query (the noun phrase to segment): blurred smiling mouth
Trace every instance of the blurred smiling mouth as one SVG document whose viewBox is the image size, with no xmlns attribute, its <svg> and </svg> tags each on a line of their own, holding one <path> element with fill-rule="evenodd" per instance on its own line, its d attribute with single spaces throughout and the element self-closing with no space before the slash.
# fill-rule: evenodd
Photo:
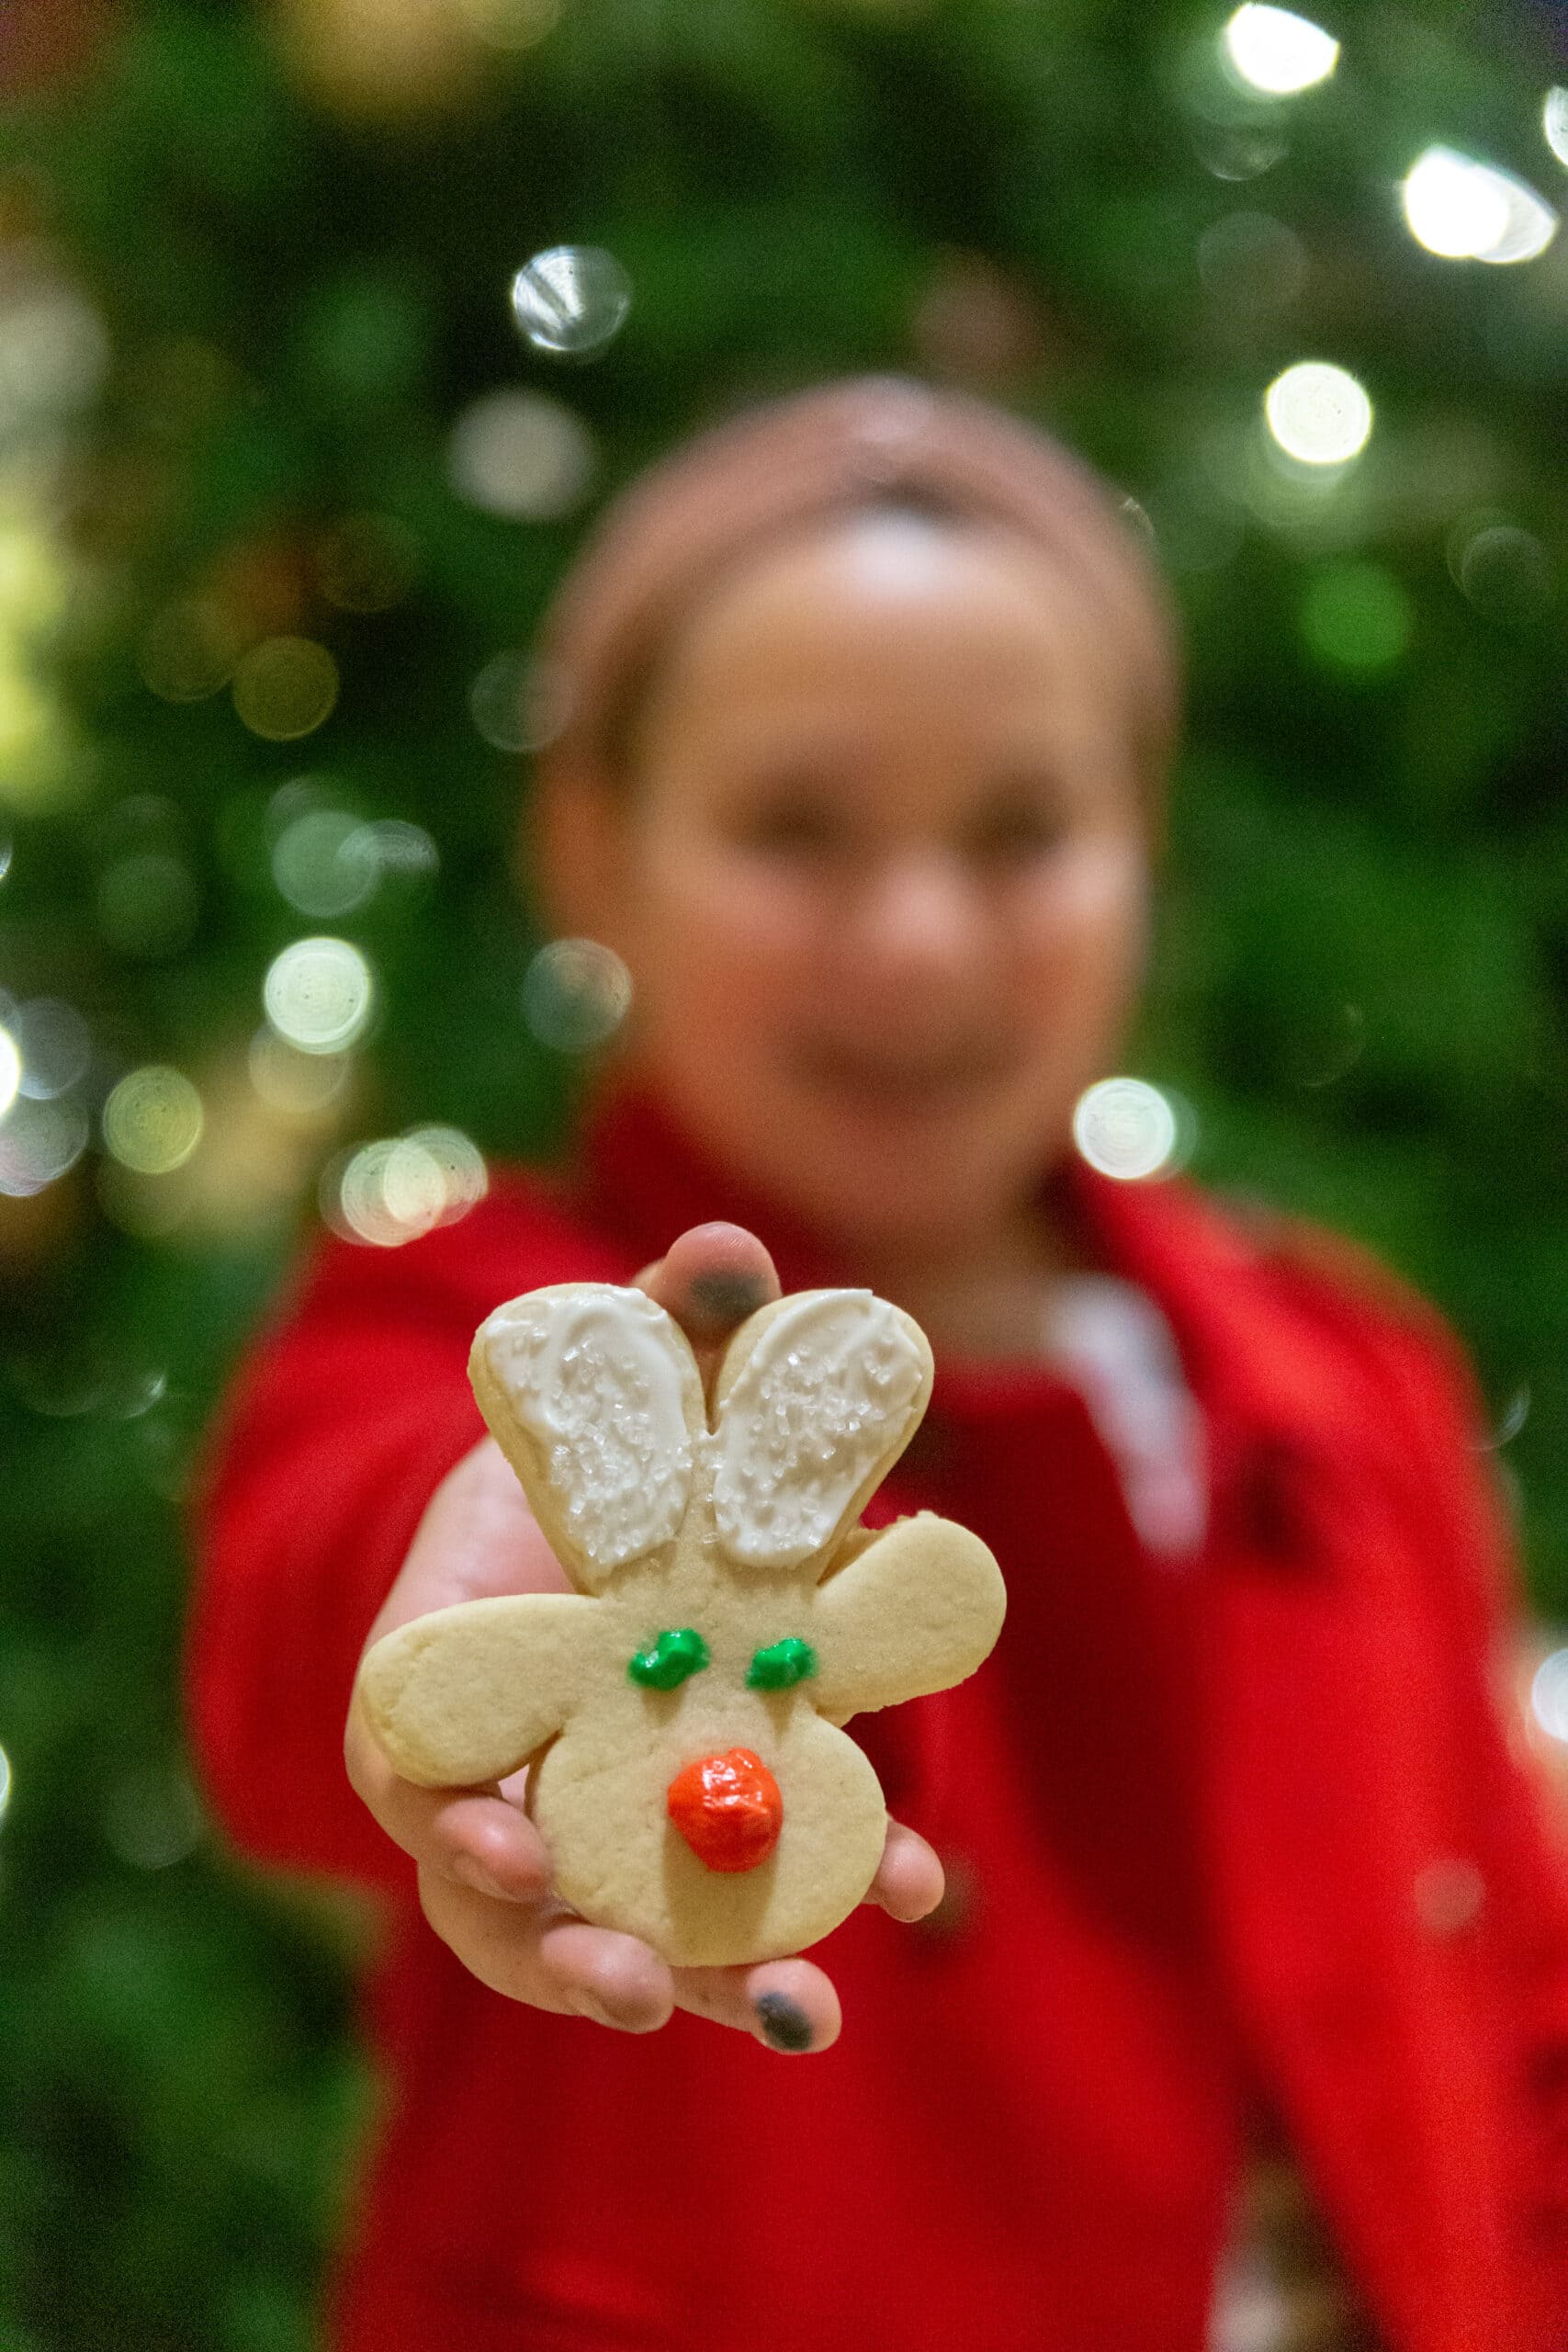
<svg viewBox="0 0 1568 2352">
<path fill-rule="evenodd" d="M 814 1086 L 856 1107 L 880 1112 L 919 1114 L 959 1108 L 995 1084 L 1007 1071 L 1010 1057 L 995 1046 L 969 1048 L 920 1057 L 864 1052 L 816 1042 L 800 1046 L 795 1057 L 796 1070 Z"/>
</svg>

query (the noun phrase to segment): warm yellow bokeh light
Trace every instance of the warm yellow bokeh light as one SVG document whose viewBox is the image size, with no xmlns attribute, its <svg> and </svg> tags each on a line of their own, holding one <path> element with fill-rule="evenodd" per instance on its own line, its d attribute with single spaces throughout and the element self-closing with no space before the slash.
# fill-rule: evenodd
<svg viewBox="0 0 1568 2352">
<path fill-rule="evenodd" d="M 339 684 L 338 666 L 326 648 L 311 639 L 288 635 L 271 638 L 252 648 L 240 662 L 234 673 L 232 693 L 236 711 L 250 731 L 268 741 L 291 741 L 306 735 L 323 723 L 336 705 Z"/>
<path fill-rule="evenodd" d="M 1284 370 L 1267 389 L 1264 404 L 1268 427 L 1276 443 L 1289 457 L 1308 465 L 1338 465 L 1354 458 L 1364 448 L 1371 432 L 1374 410 L 1363 386 L 1348 371 L 1327 361 L 1303 361 Z"/>
<path fill-rule="evenodd" d="M 62 739 L 59 710 L 22 665 L 16 641 L 0 635 L 0 802 L 21 807 L 47 800 L 56 777 Z"/>
<path fill-rule="evenodd" d="M 203 1107 L 197 1090 L 183 1073 L 168 1066 L 153 1065 L 137 1069 L 119 1080 L 109 1095 L 103 1110 L 104 1144 L 113 1159 L 139 1175 L 164 1175 L 180 1167 L 191 1157 L 200 1140 L 205 1121 Z"/>
<path fill-rule="evenodd" d="M 345 1091 L 351 1066 L 347 1056 L 326 1053 L 306 1053 L 282 1037 L 270 1024 L 265 1024 L 252 1036 L 247 1059 L 250 1080 L 256 1093 L 269 1108 L 292 1120 L 311 1121 L 319 1118 Z"/>
<path fill-rule="evenodd" d="M 562 15 L 562 0 L 459 0 L 460 11 L 479 40 L 494 49 L 517 51 L 535 47 L 555 28 Z"/>
<path fill-rule="evenodd" d="M 1313 20 L 1275 6 L 1246 5 L 1237 9 L 1227 23 L 1223 37 L 1225 55 L 1237 75 L 1252 88 L 1269 96 L 1292 96 L 1323 82 L 1334 72 L 1339 54 L 1339 42 Z"/>
<path fill-rule="evenodd" d="M 219 692 L 233 673 L 239 650 L 230 621 L 218 605 L 197 598 L 169 604 L 155 614 L 141 636 L 137 650 L 138 668 L 149 690 L 164 701 L 178 704 L 197 702 Z"/>
<path fill-rule="evenodd" d="M 12 521 L 0 525 L 0 619 L 27 635 L 40 636 L 57 625 L 64 611 L 67 594 L 67 574 L 58 551 L 42 531 L 28 523 Z"/>
</svg>

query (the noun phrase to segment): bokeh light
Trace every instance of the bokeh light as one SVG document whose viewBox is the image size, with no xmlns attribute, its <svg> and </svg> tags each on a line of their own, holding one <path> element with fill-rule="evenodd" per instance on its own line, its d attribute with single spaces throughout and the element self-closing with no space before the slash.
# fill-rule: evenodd
<svg viewBox="0 0 1568 2352">
<path fill-rule="evenodd" d="M 355 856 L 363 855 L 371 861 L 378 876 L 398 876 L 409 879 L 428 879 L 439 872 L 440 857 L 436 842 L 423 827 L 406 820 L 384 819 L 362 824 L 345 846 L 345 854 Z"/>
<path fill-rule="evenodd" d="M 1293 96 L 1325 80 L 1334 72 L 1339 54 L 1339 42 L 1313 20 L 1278 6 L 1249 4 L 1235 10 L 1224 29 L 1223 53 L 1236 74 L 1252 89 L 1269 96 Z"/>
<path fill-rule="evenodd" d="M 18 1092 L 0 1122 L 0 1193 L 14 1198 L 30 1198 L 64 1175 L 82 1155 L 89 1140 L 90 1124 L 86 1109 L 74 1096 L 39 1102 Z"/>
<path fill-rule="evenodd" d="M 399 1247 L 467 1214 L 488 1191 L 488 1178 L 482 1156 L 468 1136 L 450 1126 L 423 1126 L 400 1136 L 376 1139 L 339 1155 L 322 1173 L 318 1193 L 323 1220 L 342 1238 L 380 1248 Z"/>
<path fill-rule="evenodd" d="M 315 550 L 316 570 L 323 595 L 341 609 L 360 614 L 375 614 L 392 608 L 409 593 L 418 571 L 418 545 L 411 530 L 395 517 L 368 513 L 345 516 L 322 535 Z"/>
<path fill-rule="evenodd" d="M 1119 1075 L 1092 1084 L 1078 1100 L 1073 1114 L 1072 1132 L 1078 1153 L 1099 1172 L 1125 1182 L 1170 1173 L 1190 1155 L 1191 1115 L 1174 1096 L 1145 1081 Z"/>
<path fill-rule="evenodd" d="M 481 41 L 495 50 L 519 51 L 533 48 L 547 37 L 560 20 L 563 0 L 460 0 L 460 12 Z"/>
<path fill-rule="evenodd" d="M 19 1094 L 22 1074 L 22 1063 L 18 1046 L 9 1028 L 0 1027 L 0 1119 L 4 1119 Z"/>
<path fill-rule="evenodd" d="M 9 1758 L 4 1747 L 0 1746 L 0 1820 L 4 1820 L 9 1806 L 13 1787 L 13 1775 Z"/>
<path fill-rule="evenodd" d="M 1536 1723 L 1550 1738 L 1568 1743 L 1568 1648 L 1560 1648 L 1548 1655 L 1537 1668 L 1530 1685 L 1530 1708 Z"/>
<path fill-rule="evenodd" d="M 1472 514 L 1460 518 L 1448 534 L 1447 555 L 1451 578 L 1468 602 L 1489 618 L 1506 625 L 1525 626 L 1536 620 L 1551 606 L 1556 590 L 1553 560 L 1542 542 L 1533 534 L 1499 514 Z"/>
<path fill-rule="evenodd" d="M 1551 244 L 1559 225 L 1556 211 L 1519 177 L 1440 144 L 1424 151 L 1404 181 L 1402 197 L 1404 217 L 1412 234 L 1426 250 L 1440 257 L 1508 265 L 1534 259 Z"/>
<path fill-rule="evenodd" d="M 104 1143 L 113 1159 L 136 1174 L 153 1176 L 168 1174 L 189 1159 L 201 1139 L 205 1114 L 198 1091 L 182 1072 L 166 1065 L 148 1065 L 126 1074 L 110 1091 L 102 1114 Z"/>
<path fill-rule="evenodd" d="M 263 1025 L 253 1035 L 248 1051 L 248 1071 L 254 1090 L 270 1108 L 290 1118 L 313 1120 L 345 1091 L 351 1066 L 347 1054 L 307 1052 L 289 1043 L 269 1025 Z"/>
<path fill-rule="evenodd" d="M 266 639 L 245 653 L 235 669 L 232 690 L 235 709 L 248 729 L 266 741 L 298 740 L 323 724 L 336 704 L 339 687 L 337 664 L 324 645 L 290 634 Z"/>
<path fill-rule="evenodd" d="M 1542 130 L 1548 144 L 1559 161 L 1568 167 L 1568 88 L 1555 86 L 1546 93 L 1542 111 Z"/>
<path fill-rule="evenodd" d="M 632 290 L 626 272 L 614 255 L 599 247 L 561 245 L 536 253 L 514 276 L 511 291 L 512 310 L 519 331 L 533 347 L 553 355 L 581 358 L 595 356 L 606 347 L 622 327 L 631 307 Z"/>
<path fill-rule="evenodd" d="M 161 699 L 175 704 L 197 702 L 218 693 L 233 673 L 241 649 L 231 622 L 221 607 L 209 600 L 190 599 L 171 604 L 155 615 L 142 634 L 137 650 L 138 668 L 148 689 Z"/>
<path fill-rule="evenodd" d="M 1372 430 L 1373 412 L 1370 398 L 1357 379 L 1345 369 L 1326 361 L 1302 361 L 1284 370 L 1269 387 L 1263 402 L 1269 431 L 1281 450 L 1301 463 L 1314 466 L 1340 465 L 1355 458 L 1364 448 Z"/>
<path fill-rule="evenodd" d="M 85 1078 L 92 1057 L 92 1037 L 86 1023 L 73 1006 L 55 999 L 35 999 L 18 1007 L 10 1023 L 24 1064 L 20 1091 L 36 1100 L 50 1100 L 68 1092 Z"/>
<path fill-rule="evenodd" d="M 1198 271 L 1206 289 L 1221 303 L 1244 304 L 1249 318 L 1283 311 L 1297 300 L 1304 288 L 1310 265 L 1307 251 L 1301 238 L 1283 222 L 1262 211 L 1243 209 L 1225 214 L 1202 232 L 1197 246 Z"/>
<path fill-rule="evenodd" d="M 55 542 L 30 521 L 0 521 L 0 620 L 28 638 L 46 637 L 62 619 L 69 598 L 69 576 Z"/>
<path fill-rule="evenodd" d="M 59 783 L 62 770 L 62 734 L 59 710 L 49 695 L 42 692 L 24 662 L 18 641 L 0 635 L 0 798 L 13 806 L 45 804 Z"/>
<path fill-rule="evenodd" d="M 300 912 L 314 918 L 337 918 L 363 905 L 375 891 L 380 875 L 373 834 L 359 818 L 340 809 L 322 808 L 305 810 L 282 830 L 271 852 L 271 872 L 279 893 Z"/>
<path fill-rule="evenodd" d="M 530 962 L 523 985 L 523 1010 L 530 1032 L 543 1043 L 563 1052 L 585 1052 L 608 1041 L 625 1019 L 632 1001 L 632 978 L 624 961 L 606 945 L 587 938 L 570 938 L 549 943 Z"/>
<path fill-rule="evenodd" d="M 374 985 L 370 967 L 357 948 L 339 938 L 325 936 L 297 941 L 276 956 L 265 976 L 262 996 L 268 1021 L 281 1037 L 305 1053 L 341 1053 L 364 1035 L 374 1007 Z"/>
<path fill-rule="evenodd" d="M 189 1857 L 202 1840 L 207 1824 L 195 1789 L 185 1772 L 150 1766 L 133 1773 L 112 1788 L 104 1802 L 103 1823 L 107 1841 L 120 1859 L 134 1868 L 151 1871 L 164 1870 Z"/>
<path fill-rule="evenodd" d="M 1321 565 L 1309 582 L 1302 605 L 1302 628 L 1311 650 L 1325 664 L 1351 673 L 1371 674 L 1391 669 L 1408 650 L 1415 628 L 1415 613 L 1411 599 L 1396 577 L 1386 567 L 1370 560 L 1347 560 Z"/>
<path fill-rule="evenodd" d="M 505 388 L 485 395 L 469 405 L 456 421 L 448 447 L 448 477 L 456 492 L 472 505 L 511 520 L 555 520 L 579 505 L 592 486 L 597 464 L 595 446 L 587 427 L 569 408 L 547 395 Z"/>
<path fill-rule="evenodd" d="M 1367 1045 L 1367 1022 L 1364 1009 L 1353 1001 L 1342 1000 L 1326 1018 L 1318 1020 L 1294 1045 L 1287 1058 L 1286 1074 L 1304 1088 L 1317 1090 L 1338 1083 L 1362 1058 Z"/>
<path fill-rule="evenodd" d="M 1282 136 L 1260 128 L 1221 125 L 1207 125 L 1193 141 L 1201 163 L 1214 177 L 1237 184 L 1263 175 L 1288 153 L 1288 143 Z"/>
<path fill-rule="evenodd" d="M 568 717 L 568 693 L 559 676 L 516 650 L 504 650 L 489 661 L 475 677 L 468 696 L 469 712 L 478 732 L 495 749 L 513 753 L 540 749 L 557 736 Z"/>
<path fill-rule="evenodd" d="M 148 960 L 172 956 L 186 944 L 195 931 L 200 910 L 200 892 L 194 874 L 180 858 L 164 850 L 146 850 L 118 859 L 99 876 L 95 893 L 98 926 L 107 944 L 128 956 Z"/>
<path fill-rule="evenodd" d="M 467 1135 L 452 1125 L 432 1125 L 410 1129 L 408 1139 L 434 1159 L 441 1171 L 445 1189 L 444 1223 L 457 1220 L 485 1197 L 489 1188 L 488 1171 L 482 1153 Z"/>
<path fill-rule="evenodd" d="M 18 277 L 13 292 L 0 305 L 0 401 L 23 416 L 63 416 L 79 413 L 92 404 L 107 373 L 111 354 L 107 334 L 98 314 L 78 289 L 54 276 Z"/>
<path fill-rule="evenodd" d="M 1497 1452 L 1508 1445 L 1522 1430 L 1529 1418 L 1532 1405 L 1532 1389 L 1529 1382 L 1520 1382 L 1504 1402 L 1484 1439 L 1479 1442 L 1477 1451 Z"/>
</svg>

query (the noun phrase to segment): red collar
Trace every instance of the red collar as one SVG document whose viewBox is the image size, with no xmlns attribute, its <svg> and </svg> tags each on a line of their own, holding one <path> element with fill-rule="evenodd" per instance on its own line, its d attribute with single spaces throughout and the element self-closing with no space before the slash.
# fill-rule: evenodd
<svg viewBox="0 0 1568 2352">
<path fill-rule="evenodd" d="M 1196 1186 L 1180 1177 L 1129 1183 L 1106 1177 L 1072 1151 L 1041 1172 L 1041 1195 L 1077 1230 L 1091 1264 L 1140 1285 L 1166 1313 L 1189 1381 L 1213 1422 L 1340 1454 L 1366 1441 L 1343 1346 L 1276 1281 L 1266 1249 Z M 753 1229 L 772 1250 L 784 1290 L 860 1282 L 864 1276 L 838 1246 L 775 1202 L 761 1196 L 695 1141 L 657 1098 L 624 1078 L 605 1089 L 592 1105 L 581 1132 L 579 1174 L 597 1224 L 615 1232 L 641 1261 L 658 1257 L 680 1230 L 719 1217 Z M 948 1365 L 942 1384 L 974 1395 L 1016 1395 L 1025 1368 Z"/>
</svg>

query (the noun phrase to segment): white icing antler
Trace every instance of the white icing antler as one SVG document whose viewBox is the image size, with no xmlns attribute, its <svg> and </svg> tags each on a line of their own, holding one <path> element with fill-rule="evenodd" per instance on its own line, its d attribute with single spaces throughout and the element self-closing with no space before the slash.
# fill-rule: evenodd
<svg viewBox="0 0 1568 2352">
<path fill-rule="evenodd" d="M 694 1443 L 705 1430 L 701 1382 L 689 1344 L 670 1317 L 639 1290 L 586 1283 L 543 1289 L 511 1301 L 491 1315 L 477 1333 L 469 1370 L 481 1411 L 562 1559 L 584 1589 L 597 1591 L 613 1570 L 673 1539 L 690 1499 Z"/>
<path fill-rule="evenodd" d="M 732 1375 L 728 1361 L 719 1388 L 719 1425 L 713 1438 L 715 1522 L 724 1549 L 738 1565 L 783 1569 L 798 1566 L 825 1547 L 880 1481 L 917 1425 L 931 1390 L 931 1357 L 923 1335 L 909 1317 L 865 1289 L 800 1293 L 758 1318 L 759 1334 Z"/>
</svg>

